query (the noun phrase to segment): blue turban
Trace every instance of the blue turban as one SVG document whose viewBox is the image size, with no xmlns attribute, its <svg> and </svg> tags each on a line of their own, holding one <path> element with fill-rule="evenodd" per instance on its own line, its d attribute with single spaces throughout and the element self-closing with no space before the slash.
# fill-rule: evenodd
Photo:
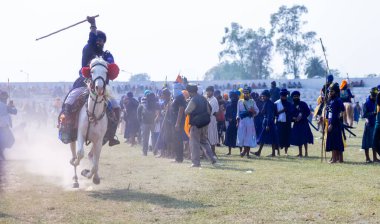
<svg viewBox="0 0 380 224">
<path fill-rule="evenodd" d="M 177 82 L 176 81 L 173 85 L 173 96 L 176 97 L 182 94 L 182 90 L 184 89 L 182 84 Z"/>
<path fill-rule="evenodd" d="M 146 96 L 152 92 L 149 90 L 145 90 L 144 92 L 144 96 Z"/>
<path fill-rule="evenodd" d="M 329 82 L 333 82 L 334 78 L 332 74 L 329 74 L 327 77 L 327 81 Z"/>
</svg>

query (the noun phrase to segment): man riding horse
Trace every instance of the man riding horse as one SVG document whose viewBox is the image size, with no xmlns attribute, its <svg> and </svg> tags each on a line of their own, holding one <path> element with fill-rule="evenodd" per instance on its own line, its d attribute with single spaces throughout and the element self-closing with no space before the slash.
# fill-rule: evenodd
<svg viewBox="0 0 380 224">
<path fill-rule="evenodd" d="M 340 89 L 340 97 L 344 105 L 345 109 L 344 113 L 343 114 L 343 121 L 346 125 L 351 126 L 353 125 L 354 117 L 354 109 L 352 104 L 352 100 L 355 96 L 352 94 L 350 89 L 346 80 L 344 80 L 341 82 Z"/>
<path fill-rule="evenodd" d="M 82 74 L 81 69 L 79 72 L 79 76 L 74 83 L 72 89 L 67 95 L 62 107 L 62 111 L 59 122 L 62 123 L 64 118 L 67 126 L 66 131 L 62 131 L 60 134 L 60 138 L 65 144 L 76 140 L 77 133 L 76 122 L 79 110 L 84 104 L 87 98 L 88 93 L 86 83 L 86 79 Z M 87 17 L 87 21 L 91 24 L 89 38 L 87 43 L 84 47 L 82 53 L 82 67 L 88 67 L 91 60 L 98 56 L 103 58 L 107 63 L 114 63 L 113 55 L 108 51 L 103 50 L 106 39 L 106 34 L 99 30 L 98 31 L 96 26 L 95 17 Z M 115 135 L 120 117 L 120 107 L 115 98 L 109 97 L 109 106 L 107 110 L 107 114 L 109 119 L 107 131 L 103 140 L 103 144 L 109 142 L 109 146 L 120 144 L 119 140 L 115 139 Z M 109 79 L 105 79 L 106 84 L 109 84 Z"/>
</svg>

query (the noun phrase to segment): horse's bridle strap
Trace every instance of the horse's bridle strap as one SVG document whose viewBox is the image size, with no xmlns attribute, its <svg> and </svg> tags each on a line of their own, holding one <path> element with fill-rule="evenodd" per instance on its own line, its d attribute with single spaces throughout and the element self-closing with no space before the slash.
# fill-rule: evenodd
<svg viewBox="0 0 380 224">
<path fill-rule="evenodd" d="M 95 67 L 96 66 L 100 66 L 98 65 L 102 66 L 108 70 L 108 67 L 105 65 L 101 63 L 97 63 L 93 65 L 92 64 L 91 69 Z"/>
</svg>

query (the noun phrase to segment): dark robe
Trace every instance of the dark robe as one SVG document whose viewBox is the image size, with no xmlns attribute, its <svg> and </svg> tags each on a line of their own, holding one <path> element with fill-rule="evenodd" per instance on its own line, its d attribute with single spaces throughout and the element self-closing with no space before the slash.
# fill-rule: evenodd
<svg viewBox="0 0 380 224">
<path fill-rule="evenodd" d="M 237 115 L 237 105 L 238 99 L 234 99 L 226 105 L 226 111 L 225 118 L 227 122 L 228 120 L 228 125 L 226 131 L 225 141 L 224 144 L 229 147 L 233 147 L 232 148 L 236 147 L 237 135 L 237 123 L 236 119 Z"/>
<path fill-rule="evenodd" d="M 261 144 L 273 144 L 277 146 L 278 144 L 278 138 L 277 129 L 274 122 L 275 116 L 275 107 L 274 103 L 270 100 L 268 98 L 268 100 L 264 102 L 264 104 L 263 108 L 260 112 L 263 116 L 262 130 L 260 134 L 259 133 L 258 143 Z M 268 132 L 266 129 L 267 125 L 269 128 Z"/>
<path fill-rule="evenodd" d="M 373 137 L 375 124 L 376 118 L 376 104 L 375 99 L 371 100 L 369 96 L 363 106 L 363 116 L 366 120 L 364 130 L 362 141 L 362 149 L 367 149 L 372 148 L 373 142 Z"/>
<path fill-rule="evenodd" d="M 379 154 L 380 152 L 380 113 L 378 110 L 377 112 L 375 124 L 373 138 L 373 149 L 375 149 Z M 380 107 L 380 93 L 377 94 L 376 103 L 377 107 Z"/>
<path fill-rule="evenodd" d="M 126 111 L 126 113 L 124 117 L 125 123 L 125 127 L 124 138 L 129 139 L 127 138 L 136 137 L 137 135 L 138 130 L 139 132 L 139 124 L 137 116 L 137 109 L 139 105 L 139 102 L 135 99 L 132 97 L 128 97 L 127 101 L 124 105 L 124 107 Z"/>
<path fill-rule="evenodd" d="M 294 119 L 294 123 L 291 132 L 291 145 L 301 146 L 305 144 L 313 144 L 313 135 L 312 133 L 307 119 L 310 114 L 310 110 L 308 106 L 305 102 L 301 101 L 298 103 L 294 103 L 292 107 L 292 116 L 293 118 L 297 118 L 300 113 L 302 114 L 301 120 L 297 122 Z"/>
<path fill-rule="evenodd" d="M 286 148 L 290 146 L 291 126 L 291 116 L 292 104 L 286 100 L 284 101 L 280 100 L 280 104 L 281 103 L 285 110 L 285 111 L 281 113 L 281 114 L 285 113 L 286 118 L 286 122 L 281 122 L 277 120 L 276 124 L 278 135 L 278 140 L 279 146 L 281 149 L 285 147 Z M 277 117 L 280 115 L 278 109 L 277 111 L 277 106 L 275 103 L 275 112 Z"/>
<path fill-rule="evenodd" d="M 342 152 L 344 151 L 344 146 L 342 132 L 342 123 L 340 119 L 340 113 L 344 111 L 345 109 L 343 103 L 339 97 L 332 99 L 328 102 L 326 110 L 327 111 L 326 116 L 328 120 L 328 125 L 332 125 L 332 127 L 333 127 L 331 132 L 327 131 L 326 147 L 326 151 L 332 151 L 334 150 Z"/>
</svg>

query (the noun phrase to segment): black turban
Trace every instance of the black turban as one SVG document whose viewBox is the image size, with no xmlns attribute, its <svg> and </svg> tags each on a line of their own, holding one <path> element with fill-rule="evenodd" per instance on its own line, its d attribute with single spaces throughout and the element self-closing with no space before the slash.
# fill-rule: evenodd
<svg viewBox="0 0 380 224">
<path fill-rule="evenodd" d="M 289 93 L 289 91 L 285 88 L 280 90 L 280 95 L 283 96 L 287 96 Z"/>
<path fill-rule="evenodd" d="M 260 94 L 264 96 L 270 97 L 270 93 L 269 90 L 265 90 Z"/>
<path fill-rule="evenodd" d="M 291 93 L 291 97 L 296 96 L 300 96 L 300 92 L 298 91 L 294 91 Z"/>
<path fill-rule="evenodd" d="M 186 86 L 186 90 L 190 93 L 195 93 L 199 90 L 198 89 L 197 85 L 190 83 Z"/>
<path fill-rule="evenodd" d="M 214 92 L 214 87 L 213 86 L 209 86 L 206 88 L 206 92 L 210 92 L 208 91 Z"/>
</svg>

